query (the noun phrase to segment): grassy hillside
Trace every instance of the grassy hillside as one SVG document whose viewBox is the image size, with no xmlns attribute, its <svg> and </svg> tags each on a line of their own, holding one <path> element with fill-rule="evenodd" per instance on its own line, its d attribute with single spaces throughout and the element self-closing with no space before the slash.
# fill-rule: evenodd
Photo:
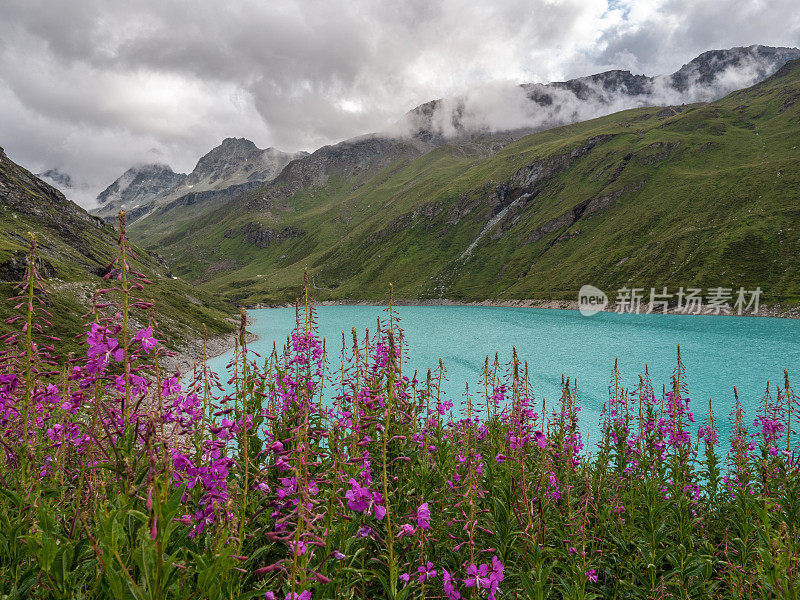
<svg viewBox="0 0 800 600">
<path fill-rule="evenodd" d="M 611 292 L 624 285 L 651 288 L 689 286 L 762 287 L 766 303 L 800 301 L 800 63 L 794 60 L 765 82 L 709 104 L 629 110 L 602 118 L 527 136 L 488 156 L 478 146 L 464 144 L 441 147 L 418 157 L 404 155 L 388 165 L 353 178 L 332 176 L 323 186 L 305 187 L 283 199 L 268 187 L 205 210 L 197 219 L 178 221 L 167 213 L 136 223 L 134 236 L 166 256 L 177 273 L 226 298 L 246 304 L 293 299 L 307 266 L 319 299 L 379 299 L 392 281 L 398 297 L 463 299 L 575 298 L 579 287 L 588 282 Z"/>
<path fill-rule="evenodd" d="M 81 316 L 88 312 L 94 290 L 109 285 L 101 278 L 116 255 L 118 235 L 114 228 L 70 202 L 59 192 L 7 158 L 0 148 L 0 294 L 7 298 L 13 294 L 13 286 L 24 274 L 29 231 L 36 235 L 45 287 L 49 293 L 49 310 L 53 315 L 54 334 L 63 340 L 60 351 L 77 350 L 74 337 L 81 329 L 84 320 Z M 144 298 L 156 300 L 157 316 L 162 333 L 167 335 L 173 348 L 201 334 L 205 323 L 211 336 L 233 330 L 228 320 L 231 307 L 209 293 L 195 289 L 180 279 L 175 279 L 161 258 L 137 247 L 134 268 L 154 282 L 141 293 Z M 12 314 L 12 306 L 6 301 L 0 304 L 0 334 L 8 329 L 4 321 Z M 141 323 L 148 315 L 134 315 Z"/>
</svg>

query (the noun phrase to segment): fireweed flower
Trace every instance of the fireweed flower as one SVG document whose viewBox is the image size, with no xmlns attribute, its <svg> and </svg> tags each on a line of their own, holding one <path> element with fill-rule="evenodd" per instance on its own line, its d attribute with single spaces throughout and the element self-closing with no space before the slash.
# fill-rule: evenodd
<svg viewBox="0 0 800 600">
<path fill-rule="evenodd" d="M 467 569 L 467 574 L 470 576 L 464 580 L 465 587 L 475 587 L 488 589 L 491 584 L 488 577 L 488 566 L 482 563 L 479 567 L 474 564 L 470 564 Z"/>
<path fill-rule="evenodd" d="M 429 561 L 425 566 L 418 567 L 419 578 L 419 582 L 422 583 L 427 580 L 437 577 L 437 570 L 433 570 L 433 563 Z"/>
<path fill-rule="evenodd" d="M 146 353 L 148 353 L 157 346 L 157 340 L 153 336 L 153 330 L 151 325 L 146 328 L 141 330 L 135 335 L 134 339 L 141 344 L 142 350 Z"/>
<path fill-rule="evenodd" d="M 399 533 L 398 531 L 397 537 L 401 538 L 404 537 L 413 536 L 415 531 L 414 527 L 409 524 L 403 524 L 400 528 Z"/>
<path fill-rule="evenodd" d="M 548 478 L 550 490 L 548 492 L 549 497 L 555 499 L 559 499 L 561 496 L 561 492 L 558 480 L 554 472 L 551 471 Z"/>
<path fill-rule="evenodd" d="M 588 581 L 594 583 L 598 582 L 598 578 L 596 574 L 596 570 L 593 568 L 585 572 L 585 577 L 586 575 Z"/>
<path fill-rule="evenodd" d="M 544 449 L 547 444 L 547 439 L 545 435 L 542 431 L 538 430 L 534 432 L 533 437 L 534 440 L 540 449 Z"/>
<path fill-rule="evenodd" d="M 404 585 L 408 584 L 410 580 L 410 574 L 408 573 L 401 573 L 403 574 L 399 575 L 399 580 L 403 582 Z"/>
<path fill-rule="evenodd" d="M 383 502 L 382 497 L 378 492 L 372 492 L 368 489 L 359 485 L 355 479 L 350 478 L 350 489 L 345 493 L 348 508 L 357 512 L 362 513 L 373 514 L 378 520 L 382 520 L 386 513 L 386 509 L 382 506 Z"/>
<path fill-rule="evenodd" d="M 455 579 L 446 569 L 442 568 L 443 578 L 443 588 L 446 595 L 449 600 L 460 600 L 461 596 L 460 592 L 455 589 L 454 585 Z"/>
<path fill-rule="evenodd" d="M 88 344 L 87 355 L 88 360 L 86 366 L 87 372 L 92 375 L 99 375 L 103 373 L 108 366 L 111 359 L 117 362 L 123 361 L 125 356 L 125 351 L 116 338 L 111 337 L 112 333 L 108 328 L 93 322 L 90 330 L 86 335 Z"/>
<path fill-rule="evenodd" d="M 420 529 L 425 530 L 430 529 L 430 519 L 431 515 L 427 501 L 426 503 L 421 504 L 417 511 L 416 517 L 417 519 L 417 525 Z"/>
<path fill-rule="evenodd" d="M 494 554 L 491 565 L 492 571 L 489 578 L 490 580 L 490 592 L 489 596 L 490 600 L 494 600 L 496 591 L 498 591 L 499 585 L 504 579 L 504 566 L 495 554 Z"/>
<path fill-rule="evenodd" d="M 367 526 L 362 526 L 358 531 L 358 535 L 363 538 L 369 537 L 372 533 L 372 529 L 371 528 Z"/>
</svg>

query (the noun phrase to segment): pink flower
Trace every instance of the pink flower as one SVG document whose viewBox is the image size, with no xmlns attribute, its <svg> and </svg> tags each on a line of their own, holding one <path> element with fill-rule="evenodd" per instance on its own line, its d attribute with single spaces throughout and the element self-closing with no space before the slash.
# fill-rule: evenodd
<svg viewBox="0 0 800 600">
<path fill-rule="evenodd" d="M 467 569 L 468 578 L 463 581 L 466 587 L 482 587 L 487 590 L 491 584 L 488 577 L 488 566 L 482 563 L 479 567 L 474 564 L 470 564 Z"/>
<path fill-rule="evenodd" d="M 399 533 L 398 531 L 397 537 L 401 538 L 404 537 L 413 536 L 415 531 L 413 526 L 409 524 L 403 524 L 400 528 Z"/>
<path fill-rule="evenodd" d="M 378 492 L 371 492 L 368 488 L 360 486 L 356 480 L 352 478 L 350 480 L 350 489 L 345 493 L 348 508 L 357 512 L 370 514 L 371 513 L 379 520 L 383 519 L 386 513 L 382 497 Z"/>
<path fill-rule="evenodd" d="M 420 529 L 425 530 L 430 529 L 430 519 L 431 515 L 427 501 L 418 508 L 416 517 L 417 519 L 417 524 Z"/>
<path fill-rule="evenodd" d="M 140 343 L 143 351 L 148 354 L 157 344 L 157 340 L 153 336 L 153 331 L 151 326 L 144 329 L 139 331 L 136 335 L 134 339 Z"/>
<path fill-rule="evenodd" d="M 449 600 L 461 600 L 461 594 L 455 589 L 453 584 L 455 580 L 451 574 L 447 570 L 443 568 L 442 570 L 443 574 L 443 587 L 446 595 Z"/>
<path fill-rule="evenodd" d="M 589 582 L 596 583 L 598 580 L 595 569 L 593 568 L 586 572 L 585 573 L 585 574 Z"/>
<path fill-rule="evenodd" d="M 421 583 L 429 579 L 435 578 L 437 575 L 437 571 L 433 569 L 433 563 L 429 561 L 425 566 L 418 567 L 419 578 L 419 582 Z"/>
</svg>

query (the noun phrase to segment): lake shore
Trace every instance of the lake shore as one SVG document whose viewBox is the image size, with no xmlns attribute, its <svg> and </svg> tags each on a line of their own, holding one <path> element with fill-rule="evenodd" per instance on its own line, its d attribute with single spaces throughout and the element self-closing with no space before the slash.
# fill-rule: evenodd
<svg viewBox="0 0 800 600">
<path fill-rule="evenodd" d="M 173 355 L 163 359 L 162 364 L 167 372 L 178 372 L 186 376 L 201 357 L 203 352 L 203 338 L 199 337 L 188 340 L 181 349 Z M 206 355 L 207 359 L 215 358 L 226 353 L 235 347 L 239 333 L 236 331 L 206 339 Z M 250 332 L 247 332 L 246 340 L 248 344 L 258 341 L 258 336 Z M 252 324 L 252 319 L 248 317 L 248 325 Z"/>
<path fill-rule="evenodd" d="M 393 303 L 397 306 L 462 306 L 516 308 L 532 308 L 554 310 L 579 310 L 579 303 L 574 300 L 546 300 L 524 299 L 503 300 L 499 299 L 476 301 L 459 301 L 447 299 L 396 299 Z M 753 317 L 784 318 L 796 319 L 800 318 L 800 305 L 796 306 L 786 307 L 777 304 L 769 306 L 760 306 L 757 315 L 746 312 L 741 315 L 736 314 L 694 313 L 680 313 L 671 311 L 666 314 L 672 315 L 707 316 L 730 316 Z M 315 302 L 315 306 L 385 306 L 386 301 L 362 300 L 324 300 Z M 266 304 L 256 304 L 249 309 L 281 308 L 292 308 L 295 304 L 285 303 L 272 305 Z M 617 305 L 611 301 L 602 312 L 616 313 Z M 646 312 L 647 302 L 642 302 L 642 313 Z M 663 314 L 659 312 L 654 314 Z"/>
</svg>

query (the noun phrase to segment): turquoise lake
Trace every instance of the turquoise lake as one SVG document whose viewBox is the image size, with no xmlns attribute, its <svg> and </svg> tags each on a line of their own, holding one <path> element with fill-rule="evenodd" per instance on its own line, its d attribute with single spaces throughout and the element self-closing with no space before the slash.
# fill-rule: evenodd
<svg viewBox="0 0 800 600">
<path fill-rule="evenodd" d="M 539 309 L 449 306 L 397 307 L 408 346 L 408 360 L 403 367 L 403 373 L 410 376 L 416 368 L 422 381 L 428 368 L 436 369 L 440 357 L 445 363 L 448 381 L 443 388 L 456 407 L 460 405 L 467 382 L 471 390 L 482 391 L 480 380 L 485 357 L 499 351 L 501 364 L 509 362 L 515 345 L 521 360 L 526 361 L 537 406 L 544 397 L 549 407 L 559 398 L 562 374 L 577 380 L 581 407 L 581 429 L 588 448 L 597 442 L 600 413 L 606 400 L 614 361 L 618 357 L 623 385 L 634 389 L 647 363 L 658 397 L 662 384 L 668 385 L 676 363 L 676 350 L 680 343 L 692 410 L 698 423 L 706 416 L 710 398 L 727 448 L 728 416 L 734 403 L 733 386 L 737 388 L 751 426 L 768 380 L 774 385 L 783 383 L 783 370 L 787 368 L 796 390 L 800 391 L 800 320 L 753 317 L 697 316 L 600 313 L 586 318 L 576 311 Z M 326 339 L 332 368 L 339 363 L 342 330 L 351 346 L 351 327 L 356 327 L 361 340 L 367 327 L 374 333 L 378 316 L 386 316 L 381 306 L 332 306 L 317 308 L 320 335 Z M 255 321 L 248 329 L 260 338 L 248 347 L 266 356 L 276 341 L 280 349 L 294 327 L 295 311 L 289 308 L 252 310 L 249 314 Z M 211 366 L 222 374 L 230 353 L 211 360 Z"/>
</svg>

